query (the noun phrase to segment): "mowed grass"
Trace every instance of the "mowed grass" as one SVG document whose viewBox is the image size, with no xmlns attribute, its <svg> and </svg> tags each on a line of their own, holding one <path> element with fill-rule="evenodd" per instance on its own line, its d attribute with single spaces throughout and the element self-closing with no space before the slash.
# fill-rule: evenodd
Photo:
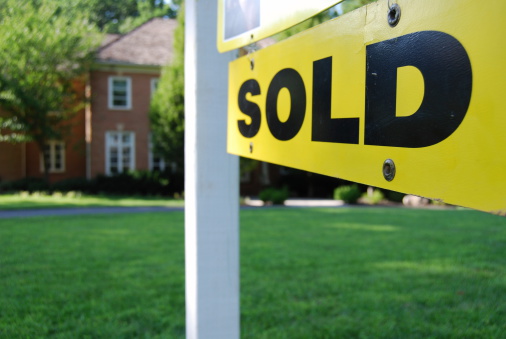
<svg viewBox="0 0 506 339">
<path fill-rule="evenodd" d="M 36 209 L 49 208 L 63 208 L 86 207 L 102 207 L 109 206 L 120 207 L 158 206 L 173 207 L 184 207 L 184 200 L 180 199 L 175 199 L 164 197 L 143 197 L 119 196 L 97 195 L 83 195 L 74 193 L 66 194 L 58 193 L 51 195 L 36 193 L 32 194 L 24 193 L 16 194 L 4 194 L 0 195 L 0 210 Z"/>
<path fill-rule="evenodd" d="M 241 210 L 241 331 L 244 338 L 502 338 L 506 332 L 506 219 L 474 211 L 442 210 L 437 211 L 387 208 L 324 208 L 316 209 L 267 208 Z M 0 220 L 0 338 L 185 338 L 184 274 L 184 216 L 182 212 L 165 213 L 39 218 Z"/>
</svg>

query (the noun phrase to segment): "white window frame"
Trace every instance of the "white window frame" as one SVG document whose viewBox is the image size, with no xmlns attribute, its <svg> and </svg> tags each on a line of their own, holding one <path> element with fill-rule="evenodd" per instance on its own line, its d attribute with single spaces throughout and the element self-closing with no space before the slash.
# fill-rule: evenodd
<svg viewBox="0 0 506 339">
<path fill-rule="evenodd" d="M 132 82 L 131 77 L 121 76 L 110 76 L 108 79 L 108 108 L 114 110 L 132 110 L 132 88 L 131 84 Z M 114 105 L 114 98 L 113 94 L 114 90 L 113 85 L 116 80 L 126 81 L 126 105 Z"/>
<path fill-rule="evenodd" d="M 135 144 L 135 133 L 130 131 L 107 131 L 105 134 L 105 171 L 106 175 L 110 175 L 124 173 L 124 168 L 118 165 L 123 163 L 122 159 L 123 155 L 122 151 L 123 147 L 130 146 L 131 148 L 131 152 L 129 166 L 131 171 L 135 171 L 135 157 L 136 153 Z M 111 152 L 111 147 L 114 146 L 118 147 L 118 153 L 117 151 L 118 161 L 117 159 L 118 167 L 118 173 L 111 173 L 111 164 L 110 160 Z M 124 144 L 122 140 L 122 134 L 130 134 L 130 143 Z M 118 134 L 118 138 L 119 142 L 115 145 L 111 140 L 110 136 L 114 134 Z"/>
<path fill-rule="evenodd" d="M 64 142 L 60 141 L 50 141 L 45 145 L 49 147 L 49 168 L 48 166 L 49 173 L 61 173 L 65 172 L 66 166 L 65 167 L 66 159 L 66 146 Z M 56 153 L 56 145 L 60 146 L 60 155 L 59 153 L 61 164 L 61 168 L 55 168 L 57 154 Z M 42 174 L 44 171 L 44 154 L 40 154 L 40 170 Z M 45 153 L 45 149 L 44 151 L 43 153 Z"/>
<path fill-rule="evenodd" d="M 148 160 L 149 170 L 152 171 L 154 170 L 154 160 L 155 156 L 153 150 L 154 146 L 153 148 L 152 136 L 150 132 L 149 139 L 149 145 Z M 167 167 L 167 163 L 164 159 L 160 157 L 159 167 L 161 171 L 164 171 Z"/>
<path fill-rule="evenodd" d="M 152 78 L 150 82 L 151 93 L 151 97 L 153 96 L 158 86 L 159 82 L 160 79 L 158 78 Z"/>
</svg>

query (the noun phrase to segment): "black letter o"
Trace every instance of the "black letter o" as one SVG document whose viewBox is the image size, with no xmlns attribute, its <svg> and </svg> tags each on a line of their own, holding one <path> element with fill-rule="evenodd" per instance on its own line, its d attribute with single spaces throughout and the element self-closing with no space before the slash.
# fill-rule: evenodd
<svg viewBox="0 0 506 339">
<path fill-rule="evenodd" d="M 268 126 L 273 136 L 279 140 L 284 141 L 292 139 L 299 131 L 302 126 L 304 120 L 306 108 L 306 94 L 303 80 L 296 70 L 288 68 L 280 71 L 274 76 L 268 89 L 266 103 L 266 115 Z M 290 93 L 291 106 L 288 120 L 285 122 L 281 122 L 278 117 L 277 106 L 278 97 L 279 93 L 282 88 L 287 88 Z"/>
</svg>

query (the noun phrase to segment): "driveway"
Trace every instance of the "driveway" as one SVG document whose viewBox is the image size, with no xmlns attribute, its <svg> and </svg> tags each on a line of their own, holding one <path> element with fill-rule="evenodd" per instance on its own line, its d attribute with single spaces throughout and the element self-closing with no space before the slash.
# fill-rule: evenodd
<svg viewBox="0 0 506 339">
<path fill-rule="evenodd" d="M 161 207 L 92 207 L 72 208 L 38 209 L 16 210 L 6 210 L 0 211 L 0 219 L 29 217 L 48 216 L 84 215 L 103 214 L 133 213 L 162 212 L 183 211 L 185 208 L 173 207 Z"/>
</svg>

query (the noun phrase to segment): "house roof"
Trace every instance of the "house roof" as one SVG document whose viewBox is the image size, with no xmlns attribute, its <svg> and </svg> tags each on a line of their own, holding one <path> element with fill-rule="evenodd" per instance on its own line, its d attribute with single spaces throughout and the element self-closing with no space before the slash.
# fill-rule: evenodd
<svg viewBox="0 0 506 339">
<path fill-rule="evenodd" d="M 106 34 L 100 46 L 101 48 L 104 47 L 117 40 L 123 35 L 120 34 Z"/>
<path fill-rule="evenodd" d="M 174 30 L 177 25 L 177 21 L 173 19 L 158 18 L 154 18 L 126 34 L 119 36 L 106 36 L 104 42 L 97 53 L 97 61 L 101 63 L 122 64 L 145 65 L 162 66 L 172 61 L 173 51 L 173 44 Z"/>
</svg>

